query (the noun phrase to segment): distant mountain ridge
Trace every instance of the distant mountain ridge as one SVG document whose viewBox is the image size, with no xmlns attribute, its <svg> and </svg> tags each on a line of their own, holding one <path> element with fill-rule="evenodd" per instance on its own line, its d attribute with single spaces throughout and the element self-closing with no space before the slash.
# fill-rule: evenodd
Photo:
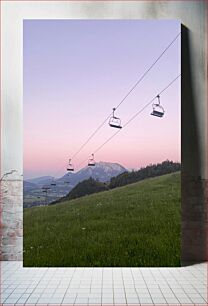
<svg viewBox="0 0 208 306">
<path fill-rule="evenodd" d="M 23 183 L 24 189 L 24 193 L 26 191 L 30 191 L 37 188 L 37 185 L 28 181 L 24 181 L 24 185 Z"/>
<path fill-rule="evenodd" d="M 117 175 L 127 171 L 124 167 L 117 163 L 104 162 L 100 161 L 101 162 L 96 163 L 94 167 L 89 167 L 87 166 L 83 168 L 77 172 L 73 173 L 73 172 L 66 173 L 65 175 L 60 178 L 56 178 L 55 180 L 57 184 L 68 179 L 69 179 L 72 185 L 74 185 L 82 181 L 91 177 L 95 179 L 97 179 L 102 182 L 106 182 L 110 180 L 112 176 L 113 177 Z M 39 177 L 25 180 L 25 181 L 33 184 L 40 185 L 50 184 L 53 178 L 52 176 L 41 176 L 43 177 Z"/>
<path fill-rule="evenodd" d="M 24 180 L 26 181 L 33 184 L 40 185 L 46 184 L 51 180 L 52 180 L 53 177 L 51 176 L 44 176 L 40 177 L 29 179 Z"/>
<path fill-rule="evenodd" d="M 98 180 L 102 182 L 106 182 L 110 180 L 112 177 L 117 176 L 117 175 L 127 171 L 125 168 L 117 163 L 101 162 L 97 162 L 94 167 L 89 167 L 87 166 L 71 176 L 71 180 L 75 186 L 78 183 L 91 177 L 96 180 Z"/>
<path fill-rule="evenodd" d="M 39 177 L 27 180 L 25 180 L 23 185 L 24 187 L 24 204 L 26 208 L 27 205 L 31 205 L 31 202 L 34 202 L 34 205 L 41 205 L 42 199 L 37 202 L 37 197 L 41 194 L 42 196 L 42 187 L 47 186 L 51 187 L 51 191 L 48 194 L 48 202 L 56 201 L 58 197 L 60 198 L 66 195 L 79 183 L 90 178 L 92 178 L 101 182 L 110 182 L 111 178 L 123 173 L 127 171 L 123 166 L 117 163 L 103 162 L 97 162 L 94 167 L 89 167 L 87 166 L 75 173 L 71 172 L 66 173 L 65 175 L 59 178 L 53 179 L 57 186 L 51 186 L 53 178 L 52 176 L 47 176 Z M 34 201 L 31 199 L 34 198 Z"/>
</svg>

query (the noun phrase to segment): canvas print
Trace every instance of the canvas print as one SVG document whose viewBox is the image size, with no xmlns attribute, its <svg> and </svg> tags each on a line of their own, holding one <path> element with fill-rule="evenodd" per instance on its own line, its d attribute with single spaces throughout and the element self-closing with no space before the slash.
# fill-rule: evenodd
<svg viewBox="0 0 208 306">
<path fill-rule="evenodd" d="M 179 20 L 69 20 L 24 20 L 23 30 L 24 110 L 24 250 L 24 267 L 147 267 L 180 266 L 181 224 L 181 202 L 180 179 L 181 161 L 181 88 L 181 65 L 180 61 L 181 27 Z"/>
</svg>

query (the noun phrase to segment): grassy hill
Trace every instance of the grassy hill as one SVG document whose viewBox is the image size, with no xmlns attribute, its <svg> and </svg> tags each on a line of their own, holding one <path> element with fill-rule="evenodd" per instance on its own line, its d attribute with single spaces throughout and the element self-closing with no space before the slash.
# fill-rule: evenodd
<svg viewBox="0 0 208 306">
<path fill-rule="evenodd" d="M 84 180 L 80 182 L 65 196 L 61 198 L 56 201 L 53 202 L 49 205 L 54 205 L 54 204 L 82 197 L 83 196 L 88 195 L 99 192 L 108 190 L 108 187 L 106 183 L 100 182 L 91 177 L 88 179 Z"/>
<path fill-rule="evenodd" d="M 180 174 L 179 172 L 137 182 L 128 186 L 121 187 L 50 206 L 29 208 L 24 210 L 24 266 L 110 266 L 114 267 L 118 266 L 180 266 L 180 204 L 181 200 L 180 191 Z"/>
</svg>

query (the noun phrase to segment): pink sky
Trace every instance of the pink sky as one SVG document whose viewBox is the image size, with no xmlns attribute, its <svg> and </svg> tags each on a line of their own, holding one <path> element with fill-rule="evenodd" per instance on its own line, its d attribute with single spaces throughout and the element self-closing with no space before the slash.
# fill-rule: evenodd
<svg viewBox="0 0 208 306">
<path fill-rule="evenodd" d="M 65 173 L 68 159 L 73 155 L 111 111 L 122 99 L 131 87 L 171 41 L 180 31 L 180 23 L 176 21 L 121 21 L 82 21 L 74 20 L 56 21 L 26 20 L 24 24 L 24 174 L 26 178 L 45 175 L 60 176 Z M 165 118 L 157 118 L 150 115 L 152 109 L 149 107 L 98 152 L 95 157 L 97 161 L 117 162 L 127 168 L 136 168 L 168 159 L 175 161 L 180 161 L 181 140 L 180 111 L 180 78 L 165 92 L 161 96 L 161 102 L 165 109 Z M 123 124 L 173 80 L 180 72 L 180 37 L 116 112 L 121 119 Z M 75 167 L 84 160 L 115 131 L 106 124 L 73 161 Z"/>
</svg>

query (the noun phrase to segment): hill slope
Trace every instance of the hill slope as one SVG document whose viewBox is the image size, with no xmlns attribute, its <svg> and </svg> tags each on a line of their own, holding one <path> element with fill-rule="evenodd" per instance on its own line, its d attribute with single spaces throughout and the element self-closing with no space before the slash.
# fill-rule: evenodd
<svg viewBox="0 0 208 306">
<path fill-rule="evenodd" d="M 50 204 L 51 205 L 55 205 L 53 204 L 59 203 L 73 199 L 78 198 L 83 196 L 92 194 L 108 190 L 108 188 L 106 184 L 102 182 L 97 181 L 90 177 L 90 178 L 79 183 L 64 197 Z"/>
<path fill-rule="evenodd" d="M 80 198 L 52 206 L 28 208 L 24 212 L 24 266 L 131 266 L 180 266 L 180 172 L 146 180 L 126 186 Z"/>
</svg>

